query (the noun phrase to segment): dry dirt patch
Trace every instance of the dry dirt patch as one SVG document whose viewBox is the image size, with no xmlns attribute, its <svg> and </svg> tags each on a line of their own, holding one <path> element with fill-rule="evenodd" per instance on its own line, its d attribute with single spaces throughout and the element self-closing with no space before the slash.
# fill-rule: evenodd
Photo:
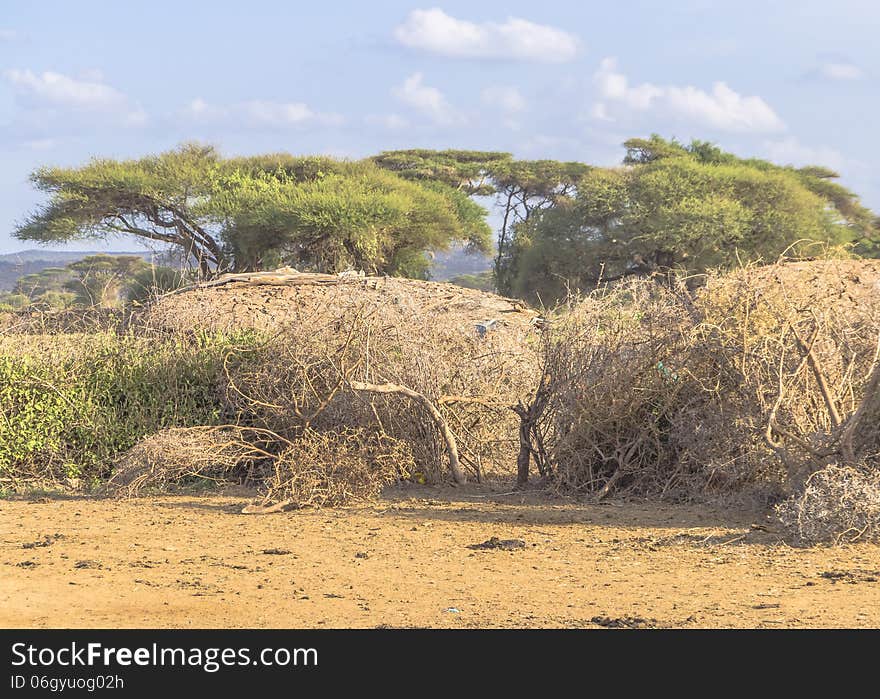
<svg viewBox="0 0 880 699">
<path fill-rule="evenodd" d="M 832 548 L 796 549 L 786 546 L 758 514 L 722 512 L 704 508 L 626 503 L 590 505 L 533 493 L 524 495 L 472 488 L 397 488 L 374 506 L 257 516 L 237 515 L 242 496 L 168 497 L 115 501 L 76 498 L 0 500 L 0 627 L 582 627 L 589 628 L 854 626 L 880 626 L 879 546 L 864 544 Z M 525 545 L 473 547 L 493 540 L 522 541 Z M 51 546 L 29 546 L 51 538 Z"/>
</svg>

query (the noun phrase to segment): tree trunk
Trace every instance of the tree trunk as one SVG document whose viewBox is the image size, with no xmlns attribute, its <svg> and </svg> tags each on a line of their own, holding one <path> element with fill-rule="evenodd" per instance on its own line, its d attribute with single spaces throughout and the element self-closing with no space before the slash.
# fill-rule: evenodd
<svg viewBox="0 0 880 699">
<path fill-rule="evenodd" d="M 532 426 L 531 406 L 527 407 L 521 403 L 512 408 L 520 418 L 519 435 L 519 450 L 517 458 L 517 487 L 523 487 L 528 484 L 531 458 L 532 453 L 531 442 L 531 424 Z"/>
</svg>

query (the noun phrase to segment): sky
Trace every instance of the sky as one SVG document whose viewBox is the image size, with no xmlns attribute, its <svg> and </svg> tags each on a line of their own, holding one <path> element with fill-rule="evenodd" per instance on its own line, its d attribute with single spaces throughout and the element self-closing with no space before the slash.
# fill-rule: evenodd
<svg viewBox="0 0 880 699">
<path fill-rule="evenodd" d="M 357 158 L 390 149 L 415 147 L 502 150 L 521 158 L 549 158 L 609 165 L 621 162 L 625 139 L 655 133 L 685 141 L 705 139 L 733 152 L 793 165 L 820 164 L 836 169 L 866 205 L 880 212 L 880 177 L 873 138 L 880 106 L 880 4 L 874 0 L 736 0 L 616 0 L 612 2 L 402 2 L 192 1 L 0 0 L 0 254 L 35 247 L 12 236 L 13 229 L 43 201 L 27 178 L 40 165 L 79 165 L 94 157 L 128 158 L 157 153 L 189 140 L 213 143 L 229 156 L 275 151 Z M 73 249 L 135 249 L 133 242 L 116 240 L 108 243 L 71 243 Z"/>
</svg>

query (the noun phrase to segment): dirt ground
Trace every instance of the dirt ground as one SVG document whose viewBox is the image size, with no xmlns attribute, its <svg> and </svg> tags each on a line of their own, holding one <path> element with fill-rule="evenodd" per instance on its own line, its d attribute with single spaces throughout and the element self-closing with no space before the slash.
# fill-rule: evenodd
<svg viewBox="0 0 880 699">
<path fill-rule="evenodd" d="M 339 510 L 312 510 L 261 516 L 239 514 L 243 496 L 169 496 L 127 501 L 50 496 L 0 500 L 0 627 L 613 627 L 880 627 L 880 546 L 864 544 L 835 548 L 796 549 L 785 544 L 761 514 L 635 503 L 587 504 L 535 494 L 512 494 L 475 488 L 423 488 L 392 491 L 375 505 Z"/>
</svg>

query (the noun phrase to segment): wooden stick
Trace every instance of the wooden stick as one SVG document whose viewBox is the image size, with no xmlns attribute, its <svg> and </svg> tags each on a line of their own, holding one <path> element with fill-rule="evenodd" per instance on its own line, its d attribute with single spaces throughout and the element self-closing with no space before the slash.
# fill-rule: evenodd
<svg viewBox="0 0 880 699">
<path fill-rule="evenodd" d="M 442 415 L 433 403 L 424 395 L 407 387 L 391 383 L 377 384 L 353 381 L 349 383 L 353 390 L 384 394 L 401 394 L 421 403 L 431 416 L 443 436 L 449 455 L 449 466 L 454 479 L 457 484 L 465 484 L 467 480 L 465 475 L 460 466 L 457 444 L 455 437 Z"/>
<path fill-rule="evenodd" d="M 856 464 L 856 456 L 852 438 L 870 407 L 876 407 L 878 391 L 880 391 L 880 365 L 876 365 L 873 369 L 870 379 L 864 391 L 864 395 L 855 412 L 851 415 L 844 428 L 841 437 L 841 451 L 845 462 L 849 464 Z"/>
<path fill-rule="evenodd" d="M 792 330 L 796 340 L 801 350 L 805 355 L 819 387 L 830 416 L 833 428 L 839 428 L 842 421 L 837 409 L 823 373 L 820 367 L 813 351 L 814 347 L 812 341 L 809 346 L 803 339 L 792 324 Z M 816 337 L 818 335 L 818 323 L 817 325 Z"/>
</svg>

